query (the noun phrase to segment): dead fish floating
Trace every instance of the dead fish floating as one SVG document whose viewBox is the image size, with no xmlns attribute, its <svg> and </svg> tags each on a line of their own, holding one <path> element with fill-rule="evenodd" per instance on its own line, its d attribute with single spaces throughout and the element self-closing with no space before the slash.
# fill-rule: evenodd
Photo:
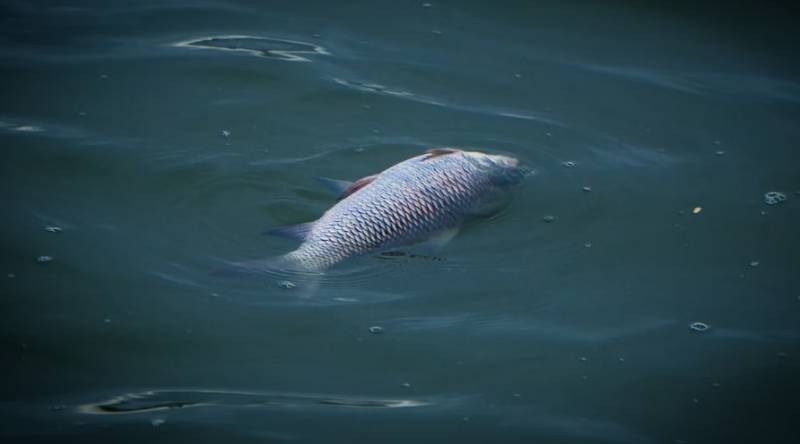
<svg viewBox="0 0 800 444">
<path fill-rule="evenodd" d="M 497 209 L 497 204 L 510 186 L 520 182 L 523 176 L 518 160 L 512 157 L 450 148 L 437 148 L 399 163 L 379 173 L 353 182 L 326 180 L 328 184 L 340 191 L 339 201 L 316 221 L 272 230 L 266 233 L 284 236 L 302 241 L 298 249 L 277 258 L 233 264 L 241 270 L 256 272 L 280 269 L 305 272 L 321 272 L 352 257 L 382 252 L 427 241 L 442 244 L 452 238 L 466 219 L 474 215 L 485 215 Z"/>
</svg>

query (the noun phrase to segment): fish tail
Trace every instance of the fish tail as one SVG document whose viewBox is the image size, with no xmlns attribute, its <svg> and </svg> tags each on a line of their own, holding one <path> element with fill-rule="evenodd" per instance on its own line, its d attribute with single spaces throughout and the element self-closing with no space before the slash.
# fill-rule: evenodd
<svg viewBox="0 0 800 444">
<path fill-rule="evenodd" d="M 293 252 L 281 256 L 240 262 L 228 262 L 223 266 L 213 271 L 211 275 L 220 276 L 258 275 L 270 277 L 281 287 L 292 290 L 301 297 L 307 298 L 313 296 L 317 291 L 322 275 L 320 271 L 312 269 L 305 264 Z"/>
</svg>

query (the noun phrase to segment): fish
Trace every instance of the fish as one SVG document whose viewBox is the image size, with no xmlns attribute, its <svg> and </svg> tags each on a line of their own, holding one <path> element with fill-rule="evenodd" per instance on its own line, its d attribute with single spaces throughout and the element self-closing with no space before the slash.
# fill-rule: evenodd
<svg viewBox="0 0 800 444">
<path fill-rule="evenodd" d="M 266 233 L 295 239 L 302 242 L 297 249 L 277 258 L 241 263 L 237 266 L 253 271 L 261 271 L 277 269 L 320 273 L 353 257 L 389 251 L 401 247 L 427 242 L 442 245 L 454 237 L 464 222 L 472 216 L 488 214 L 496 210 L 496 204 L 511 186 L 519 183 L 524 175 L 517 159 L 509 156 L 446 147 L 431 149 L 422 154 L 400 162 L 377 174 L 365 177 L 352 183 L 327 179 L 326 183 L 340 192 L 339 200 L 316 221 L 270 230 Z"/>
</svg>

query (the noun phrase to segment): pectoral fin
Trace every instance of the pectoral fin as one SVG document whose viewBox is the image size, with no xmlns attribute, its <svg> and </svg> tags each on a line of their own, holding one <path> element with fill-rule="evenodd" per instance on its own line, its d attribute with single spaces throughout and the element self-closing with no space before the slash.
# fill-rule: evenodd
<svg viewBox="0 0 800 444">
<path fill-rule="evenodd" d="M 275 228 L 264 231 L 262 234 L 267 235 L 273 235 L 283 237 L 300 241 L 304 241 L 313 228 L 316 221 L 295 225 Z"/>
<path fill-rule="evenodd" d="M 354 182 L 345 181 L 327 178 L 318 178 L 318 180 L 327 188 L 338 194 L 338 200 L 341 200 L 358 191 L 371 183 L 376 177 L 376 175 L 371 175 L 358 180 Z"/>
<path fill-rule="evenodd" d="M 442 231 L 433 236 L 426 244 L 431 246 L 435 251 L 440 251 L 458 234 L 460 227 L 454 227 Z"/>
</svg>

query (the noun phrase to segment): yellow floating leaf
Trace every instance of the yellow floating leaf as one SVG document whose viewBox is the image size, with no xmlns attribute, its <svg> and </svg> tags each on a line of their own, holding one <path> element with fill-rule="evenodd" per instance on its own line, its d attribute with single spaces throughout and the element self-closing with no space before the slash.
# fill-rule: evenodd
<svg viewBox="0 0 800 444">
<path fill-rule="evenodd" d="M 698 214 L 702 211 L 702 207 L 698 207 L 700 206 L 696 207 L 692 210 L 693 215 L 694 214 Z"/>
</svg>

